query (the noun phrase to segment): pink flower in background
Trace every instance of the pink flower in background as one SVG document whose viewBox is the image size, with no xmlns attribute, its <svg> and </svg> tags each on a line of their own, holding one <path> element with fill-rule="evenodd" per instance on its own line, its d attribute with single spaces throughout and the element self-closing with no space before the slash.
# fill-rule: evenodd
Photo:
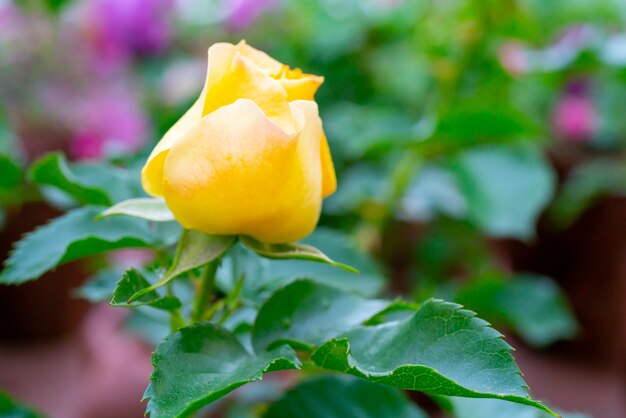
<svg viewBox="0 0 626 418">
<path fill-rule="evenodd" d="M 154 251 L 146 249 L 124 249 L 108 253 L 107 257 L 110 263 L 120 270 L 127 270 L 131 268 L 136 268 L 140 266 L 145 266 L 155 258 Z"/>
<path fill-rule="evenodd" d="M 511 41 L 501 45 L 498 51 L 499 60 L 504 69 L 512 76 L 517 76 L 522 74 L 528 70 L 528 60 L 523 45 L 517 42 Z"/>
<path fill-rule="evenodd" d="M 18 18 L 18 11 L 16 7 L 10 2 L 4 2 L 0 0 L 0 28 L 4 29 L 15 22 Z M 4 32 L 0 32 L 1 35 Z"/>
<path fill-rule="evenodd" d="M 557 137 L 564 140 L 572 142 L 585 142 L 592 139 L 598 124 L 598 115 L 595 105 L 589 96 L 587 90 L 587 84 L 582 81 L 574 81 L 569 84 L 564 95 L 557 102 L 553 111 L 552 120 L 553 128 Z"/>
<path fill-rule="evenodd" d="M 100 60 L 103 65 L 113 65 L 120 61 L 124 61 L 134 54 L 142 55 L 159 53 L 166 49 L 172 40 L 173 32 L 171 17 L 173 13 L 173 0 L 84 0 L 79 17 L 95 54 Z"/>
<path fill-rule="evenodd" d="M 266 12 L 276 8 L 280 5 L 278 0 L 228 0 L 227 5 L 230 11 L 227 20 L 227 24 L 231 29 L 238 30 L 245 29 Z"/>
<path fill-rule="evenodd" d="M 99 159 L 109 154 L 123 152 L 132 152 L 140 149 L 147 139 L 149 130 L 149 120 L 139 105 L 137 98 L 127 89 L 117 88 L 115 89 L 94 89 L 88 92 L 86 96 L 70 99 L 66 117 L 68 125 L 73 128 L 74 133 L 70 143 L 70 152 L 74 158 L 83 160 L 88 159 Z"/>
</svg>

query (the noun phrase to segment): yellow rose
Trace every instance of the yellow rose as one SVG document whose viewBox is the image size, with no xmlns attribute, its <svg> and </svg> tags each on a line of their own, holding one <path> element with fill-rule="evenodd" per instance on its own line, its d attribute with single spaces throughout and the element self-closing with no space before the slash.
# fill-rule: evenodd
<svg viewBox="0 0 626 418">
<path fill-rule="evenodd" d="M 152 152 L 142 170 L 142 184 L 147 193 L 156 197 L 163 197 L 178 221 L 186 228 L 219 235 L 248 235 L 267 243 L 282 243 L 296 241 L 311 233 L 318 222 L 322 199 L 336 191 L 336 180 L 332 160 L 313 95 L 323 81 L 323 77 L 305 74 L 298 69 L 292 69 L 242 41 L 238 44 L 219 43 L 209 47 L 207 76 L 204 88 L 197 101 L 164 136 Z"/>
</svg>

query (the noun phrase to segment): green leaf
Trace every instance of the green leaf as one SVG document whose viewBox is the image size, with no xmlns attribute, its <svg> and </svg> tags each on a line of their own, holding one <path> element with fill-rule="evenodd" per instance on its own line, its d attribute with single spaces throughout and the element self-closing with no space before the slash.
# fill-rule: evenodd
<svg viewBox="0 0 626 418">
<path fill-rule="evenodd" d="M 555 186 L 555 176 L 546 160 L 538 149 L 525 146 L 478 147 L 462 154 L 451 162 L 450 168 L 455 177 L 468 205 L 467 218 L 489 235 L 500 237 L 512 237 L 526 239 L 534 235 L 535 225 L 537 218 L 552 196 Z"/>
<path fill-rule="evenodd" d="M 163 342 L 166 337 L 171 334 L 172 317 L 169 312 L 157 309 L 153 309 L 149 307 L 138 307 L 131 310 L 127 318 L 124 323 L 124 328 L 152 346 L 156 347 Z"/>
<path fill-rule="evenodd" d="M 446 399 L 451 405 L 453 413 L 455 418 L 483 418 L 487 417 L 492 418 L 550 418 L 552 415 L 544 411 L 524 405 L 514 403 L 495 399 L 476 399 L 451 397 Z M 574 413 L 558 414 L 563 418 L 591 418 L 586 415 Z"/>
<path fill-rule="evenodd" d="M 154 370 L 150 378 L 151 382 L 145 394 L 145 398 L 150 398 L 146 409 L 151 418 L 168 418 L 185 417 L 204 406 L 224 396 L 233 390 L 249 382 L 261 380 L 264 374 L 274 371 L 298 368 L 300 364 L 292 349 L 286 346 L 267 352 L 252 354 L 246 351 L 233 334 L 210 323 L 203 323 L 181 329 L 167 338 L 157 349 L 152 358 Z"/>
<path fill-rule="evenodd" d="M 112 202 L 106 191 L 101 188 L 90 185 L 75 176 L 70 169 L 64 156 L 59 153 L 54 153 L 45 156 L 34 163 L 30 168 L 29 177 L 31 181 L 37 184 L 42 185 L 52 186 L 65 192 L 80 203 L 85 204 L 103 205 L 106 206 L 111 204 Z"/>
<path fill-rule="evenodd" d="M 529 398 L 526 386 L 510 353 L 511 347 L 503 341 L 502 336 L 472 312 L 461 309 L 459 305 L 431 299 L 417 308 L 413 305 L 396 301 L 392 303 L 366 300 L 334 288 L 310 281 L 297 281 L 276 292 L 261 309 L 253 328 L 252 339 L 255 349 L 264 349 L 282 344 L 309 350 L 317 346 L 310 359 L 320 367 L 365 378 L 371 381 L 389 384 L 404 389 L 421 391 L 434 395 L 498 398 L 544 408 L 541 404 Z M 394 313 L 402 313 L 399 317 L 379 325 L 369 326 L 359 325 L 379 322 Z"/>
<path fill-rule="evenodd" d="M 341 180 L 342 187 L 324 201 L 324 213 L 332 215 L 344 215 L 348 213 L 361 210 L 370 206 L 383 205 L 385 201 L 385 192 L 389 188 L 387 178 L 389 169 L 380 164 L 368 163 L 362 163 L 354 164 L 344 170 Z"/>
<path fill-rule="evenodd" d="M 533 346 L 542 347 L 549 345 L 559 340 L 573 338 L 578 329 L 577 324 L 563 294 L 555 283 L 547 277 L 536 275 L 525 274 L 514 276 L 509 280 L 487 277 L 474 281 L 469 282 L 460 289 L 455 298 L 457 302 L 467 306 L 492 322 L 512 327 L 526 342 Z"/>
<path fill-rule="evenodd" d="M 65 7 L 73 1 L 74 0 L 45 0 L 45 2 L 51 10 L 58 13 Z"/>
<path fill-rule="evenodd" d="M 76 163 L 68 164 L 63 154 L 54 153 L 43 157 L 31 166 L 29 176 L 32 182 L 39 185 L 53 187 L 65 193 L 80 203 L 109 206 L 113 203 L 144 195 L 141 185 L 138 167 L 123 168 L 104 162 Z"/>
<path fill-rule="evenodd" d="M 194 230 L 184 230 L 180 238 L 175 257 L 173 262 L 170 268 L 158 282 L 137 292 L 128 299 L 129 303 L 137 300 L 146 294 L 166 284 L 177 276 L 207 264 L 212 261 L 219 259 L 232 247 L 236 240 L 236 236 L 214 235 L 210 235 Z"/>
<path fill-rule="evenodd" d="M 461 146 L 474 146 L 488 142 L 497 143 L 508 142 L 532 135 L 536 130 L 526 115 L 502 103 L 481 103 L 471 102 L 456 105 L 439 119 L 436 134 L 440 142 L 444 141 L 447 145 L 457 148 Z"/>
<path fill-rule="evenodd" d="M 75 292 L 76 295 L 89 301 L 92 303 L 97 303 L 111 300 L 115 287 L 123 272 L 113 269 L 105 269 L 99 271 L 93 276 Z"/>
<path fill-rule="evenodd" d="M 130 269 L 123 274 L 122 278 L 117 284 L 111 302 L 111 306 L 122 307 L 126 307 L 149 306 L 160 309 L 167 310 L 175 310 L 181 308 L 181 302 L 176 296 L 161 296 L 155 291 L 148 292 L 138 299 L 133 303 L 127 303 L 131 296 L 151 285 L 141 272 L 135 269 Z"/>
<path fill-rule="evenodd" d="M 561 228 L 569 226 L 586 210 L 603 197 L 614 195 L 621 196 L 626 196 L 626 168 L 621 160 L 595 160 L 589 163 L 581 165 L 573 170 L 567 179 L 552 205 L 549 212 L 551 221 Z"/>
<path fill-rule="evenodd" d="M 374 384 L 363 380 L 352 379 L 348 380 L 337 377 L 325 377 L 302 383 L 289 391 L 280 399 L 272 404 L 263 418 L 321 418 L 345 418 L 349 417 L 370 418 L 427 418 L 426 414 L 410 401 L 401 391 L 387 386 Z"/>
<path fill-rule="evenodd" d="M 402 198 L 398 212 L 401 219 L 422 222 L 428 222 L 440 214 L 456 219 L 464 216 L 467 211 L 467 204 L 453 175 L 438 165 L 425 165 L 422 170 L 416 170 L 414 177 L 408 186 Z"/>
<path fill-rule="evenodd" d="M 370 297 L 378 295 L 385 285 L 386 279 L 382 268 L 373 257 L 358 248 L 350 236 L 328 228 L 321 227 L 308 237 L 304 239 L 303 243 L 319 249 L 326 254 L 332 254 L 336 258 L 358 270 L 360 274 L 356 275 L 353 272 L 335 268 L 331 265 L 298 260 L 282 260 L 278 262 L 271 262 L 272 275 L 276 277 L 311 278 L 320 283 L 326 283 L 347 291 Z"/>
<path fill-rule="evenodd" d="M 0 275 L 0 284 L 19 284 L 39 277 L 46 272 L 59 265 L 92 255 L 120 248 L 137 247 L 146 247 L 154 244 L 155 240 L 148 228 L 148 224 L 144 221 L 119 218 L 113 218 L 96 221 L 96 217 L 104 208 L 95 206 L 88 206 L 73 210 L 28 234 L 16 244 Z"/>
<path fill-rule="evenodd" d="M 264 350 L 288 342 L 296 347 L 307 348 L 312 351 L 313 347 L 367 320 L 385 308 L 389 303 L 384 301 L 376 300 L 368 300 L 355 295 L 340 291 L 334 287 L 319 284 L 309 280 L 300 280 L 292 283 L 274 293 L 266 302 L 259 311 L 253 330 L 252 341 L 255 348 Z"/>
<path fill-rule="evenodd" d="M 0 204 L 11 203 L 16 199 L 15 193 L 19 193 L 23 180 L 23 174 L 21 166 L 13 159 L 5 155 L 0 155 L 0 173 L 3 173 L 0 177 Z"/>
<path fill-rule="evenodd" d="M 218 274 L 218 285 L 226 294 L 232 290 L 240 277 L 244 275 L 246 279 L 242 291 L 242 297 L 249 303 L 260 306 L 274 291 L 296 280 L 306 278 L 364 296 L 373 297 L 379 294 L 385 284 L 385 278 L 381 268 L 373 258 L 356 247 L 350 237 L 337 231 L 322 227 L 317 229 L 313 234 L 305 239 L 304 243 L 320 249 L 327 254 L 331 254 L 359 270 L 359 275 L 325 264 L 302 260 L 272 260 L 259 257 L 252 251 L 241 245 L 234 248 L 224 260 Z"/>
<path fill-rule="evenodd" d="M 43 415 L 25 406 L 21 405 L 16 402 L 5 393 L 0 390 L 0 417 L 11 418 L 43 418 Z"/>
<path fill-rule="evenodd" d="M 163 199 L 149 198 L 136 198 L 123 201 L 106 210 L 102 213 L 102 217 L 105 217 L 117 215 L 123 215 L 145 219 L 150 221 L 161 222 L 173 221 L 176 219 L 165 203 Z"/>
<path fill-rule="evenodd" d="M 486 322 L 475 317 L 473 312 L 461 309 L 459 305 L 436 300 L 428 300 L 414 314 L 405 320 L 374 326 L 357 327 L 322 345 L 312 354 L 311 359 L 320 367 L 362 377 L 374 382 L 389 384 L 403 389 L 421 391 L 429 394 L 481 398 L 496 398 L 533 406 L 549 412 L 548 408 L 530 398 L 519 370 L 510 352 L 512 348 L 503 341 L 501 334 L 489 327 Z"/>
<path fill-rule="evenodd" d="M 351 272 L 358 273 L 358 270 L 348 265 L 336 262 L 332 260 L 318 249 L 309 245 L 297 243 L 279 244 L 268 244 L 260 242 L 250 237 L 245 236 L 241 236 L 240 239 L 243 244 L 259 255 L 266 258 L 273 259 L 287 260 L 292 259 L 305 260 L 328 264 Z"/>
<path fill-rule="evenodd" d="M 390 303 L 380 311 L 366 321 L 364 325 L 377 325 L 388 322 L 392 322 L 406 319 L 419 309 L 420 305 L 416 303 L 398 299 Z"/>
<path fill-rule="evenodd" d="M 392 148 L 405 147 L 414 139 L 415 122 L 412 118 L 402 114 L 395 107 L 365 106 L 343 102 L 333 106 L 324 116 L 325 127 L 329 133 L 328 137 L 332 141 L 333 156 L 340 158 L 352 160 L 363 160 L 365 156 L 370 155 L 376 152 L 387 151 Z M 358 137 L 358 141 L 353 140 Z"/>
</svg>

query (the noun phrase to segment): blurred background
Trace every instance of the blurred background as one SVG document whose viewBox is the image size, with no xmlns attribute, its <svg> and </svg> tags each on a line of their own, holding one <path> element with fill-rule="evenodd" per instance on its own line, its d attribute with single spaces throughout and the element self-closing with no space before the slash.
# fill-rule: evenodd
<svg viewBox="0 0 626 418">
<path fill-rule="evenodd" d="M 204 83 L 207 47 L 215 42 L 244 40 L 283 62 L 326 77 L 317 97 L 338 175 L 339 191 L 325 202 L 321 226 L 342 233 L 380 265 L 386 279 L 373 291 L 418 301 L 438 296 L 467 305 L 506 334 L 534 397 L 562 410 L 582 412 L 597 418 L 626 418 L 626 0 L 0 0 L 0 257 L 5 258 L 14 240 L 68 208 L 59 195 L 34 193 L 25 168 L 47 152 L 60 151 L 79 166 L 103 163 L 137 169 L 158 139 L 197 97 Z M 41 280 L 18 287 L 0 287 L 0 388 L 54 418 L 142 417 L 140 399 L 150 372 L 151 330 L 138 319 L 100 303 L 108 278 L 101 274 L 82 286 L 103 265 L 119 268 L 144 262 L 151 254 L 127 250 L 85 263 L 65 265 Z M 235 407 L 218 410 L 214 416 L 247 417 Z M 427 399 L 412 394 L 435 417 L 444 416 Z M 253 390 L 234 396 L 247 402 L 259 395 Z M 271 379 L 265 386 L 285 384 Z"/>
</svg>

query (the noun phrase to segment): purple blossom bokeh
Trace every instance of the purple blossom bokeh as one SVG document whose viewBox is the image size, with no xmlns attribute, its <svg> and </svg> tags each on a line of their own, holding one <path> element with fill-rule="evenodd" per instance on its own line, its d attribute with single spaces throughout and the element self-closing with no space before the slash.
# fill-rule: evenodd
<svg viewBox="0 0 626 418">
<path fill-rule="evenodd" d="M 71 158 L 78 160 L 90 160 L 99 159 L 112 155 L 138 151 L 145 143 L 151 130 L 149 118 L 140 105 L 140 94 L 126 83 L 109 81 L 78 88 L 61 84 L 44 86 L 41 90 L 40 101 L 45 108 L 50 109 L 50 117 L 68 128 L 66 150 Z M 63 106 L 57 105 L 63 102 Z"/>
<path fill-rule="evenodd" d="M 71 156 L 77 159 L 99 159 L 108 154 L 137 151 L 143 145 L 149 130 L 149 120 L 139 105 L 136 96 L 125 90 L 102 91 L 102 89 L 91 89 L 84 97 L 76 98 L 72 105 L 75 130 L 70 141 L 70 150 Z"/>
<path fill-rule="evenodd" d="M 552 119 L 552 124 L 555 135 L 560 139 L 570 142 L 586 142 L 592 140 L 597 129 L 599 116 L 595 104 L 589 94 L 589 85 L 583 80 L 575 80 L 568 83 L 563 94 L 557 102 L 553 110 Z"/>
<path fill-rule="evenodd" d="M 277 8 L 280 4 L 280 0 L 227 0 L 226 2 L 229 12 L 226 23 L 230 29 L 237 30 L 241 30 L 247 28 L 266 12 Z"/>
<path fill-rule="evenodd" d="M 103 67 L 113 67 L 117 64 L 122 63 L 134 55 L 150 55 L 162 52 L 170 45 L 174 32 L 172 18 L 174 5 L 172 0 L 85 0 L 79 6 L 80 23 L 95 57 Z"/>
</svg>

